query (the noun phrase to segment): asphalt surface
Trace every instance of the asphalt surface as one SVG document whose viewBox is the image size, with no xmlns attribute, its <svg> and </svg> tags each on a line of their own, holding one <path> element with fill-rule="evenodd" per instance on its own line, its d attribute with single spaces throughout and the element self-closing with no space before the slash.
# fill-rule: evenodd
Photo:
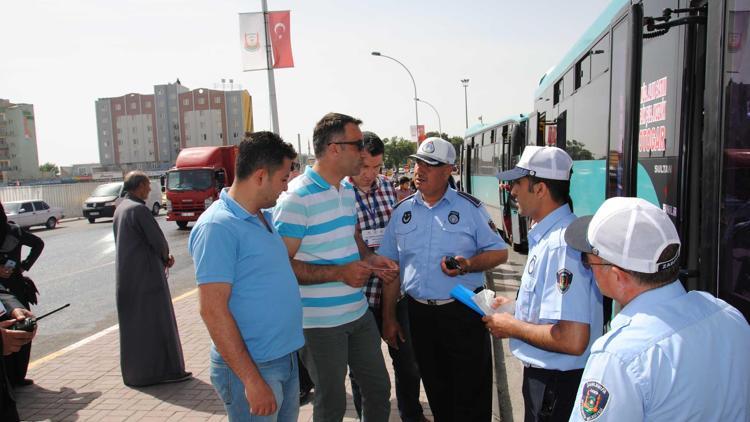
<svg viewBox="0 0 750 422">
<path fill-rule="evenodd" d="M 26 274 L 35 281 L 40 292 L 39 303 L 31 309 L 38 316 L 69 302 L 71 306 L 40 321 L 38 331 L 32 347 L 32 361 L 65 347 L 117 323 L 115 296 L 115 247 L 111 219 L 105 218 L 90 224 L 85 219 L 60 222 L 54 231 L 35 227 L 30 231 L 45 241 L 44 251 L 32 269 Z M 189 230 L 179 230 L 174 222 L 167 222 L 163 213 L 157 220 L 169 243 L 171 252 L 175 257 L 175 264 L 169 271 L 169 282 L 172 298 L 195 288 L 192 259 L 186 250 Z"/>
</svg>

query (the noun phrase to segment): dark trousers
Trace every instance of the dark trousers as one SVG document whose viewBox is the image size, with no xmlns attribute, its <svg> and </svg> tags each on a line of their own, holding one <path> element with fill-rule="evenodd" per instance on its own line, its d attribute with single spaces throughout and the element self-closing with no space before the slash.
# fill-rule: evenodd
<svg viewBox="0 0 750 422">
<path fill-rule="evenodd" d="M 436 422 L 486 422 L 492 419 L 492 373 L 491 346 L 489 334 L 478 314 L 458 301 L 442 305 L 428 305 L 420 303 L 408 297 L 408 309 L 413 343 L 416 357 L 430 406 Z"/>
<path fill-rule="evenodd" d="M 30 357 L 31 343 L 28 343 L 20 348 L 20 350 L 4 357 L 8 378 L 12 385 L 20 385 L 25 378 L 27 373 Z"/>
<path fill-rule="evenodd" d="M 405 343 L 399 343 L 399 349 L 388 348 L 394 370 L 395 386 L 399 414 L 403 422 L 420 421 L 423 415 L 423 409 L 419 401 L 420 391 L 420 374 L 415 360 L 409 328 L 408 305 L 406 300 L 400 300 L 397 304 L 396 312 L 397 320 L 405 334 Z M 357 414 L 361 417 L 361 395 L 359 387 L 350 371 L 353 400 Z M 375 318 L 381 337 L 383 330 L 382 313 L 381 309 L 369 308 Z"/>
<path fill-rule="evenodd" d="M 538 368 L 524 367 L 522 391 L 525 405 L 525 422 L 543 422 L 568 421 L 575 403 L 577 391 L 583 374 L 583 369 L 567 371 L 550 370 Z"/>
</svg>

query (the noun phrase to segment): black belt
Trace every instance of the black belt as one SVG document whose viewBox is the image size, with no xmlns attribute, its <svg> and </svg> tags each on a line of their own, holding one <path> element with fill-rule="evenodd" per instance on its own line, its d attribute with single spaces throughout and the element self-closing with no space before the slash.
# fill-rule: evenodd
<svg viewBox="0 0 750 422">
<path fill-rule="evenodd" d="M 425 305 L 438 306 L 447 304 L 455 302 L 457 300 L 452 298 L 448 299 L 419 299 L 412 296 L 408 295 L 411 299 L 417 302 Z M 474 290 L 472 291 L 476 294 L 485 289 L 481 286 Z"/>
</svg>

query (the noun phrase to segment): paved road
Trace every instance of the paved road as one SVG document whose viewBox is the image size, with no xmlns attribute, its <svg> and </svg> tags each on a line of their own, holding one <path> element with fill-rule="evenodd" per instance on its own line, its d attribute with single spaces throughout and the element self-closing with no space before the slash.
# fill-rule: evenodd
<svg viewBox="0 0 750 422">
<path fill-rule="evenodd" d="M 62 221 L 55 230 L 32 229 L 32 232 L 44 240 L 45 248 L 41 256 L 28 275 L 35 281 L 41 293 L 38 305 L 32 309 L 36 315 L 40 315 L 66 303 L 71 303 L 70 307 L 39 322 L 39 330 L 32 348 L 32 360 L 42 357 L 117 323 L 115 300 L 115 276 L 114 272 L 115 250 L 111 219 L 102 219 L 91 225 L 86 220 Z M 178 230 L 175 222 L 167 222 L 163 214 L 157 220 L 166 236 L 175 259 L 175 266 L 171 268 L 169 281 L 172 297 L 177 296 L 195 287 L 192 260 L 187 251 L 188 230 Z"/>
</svg>

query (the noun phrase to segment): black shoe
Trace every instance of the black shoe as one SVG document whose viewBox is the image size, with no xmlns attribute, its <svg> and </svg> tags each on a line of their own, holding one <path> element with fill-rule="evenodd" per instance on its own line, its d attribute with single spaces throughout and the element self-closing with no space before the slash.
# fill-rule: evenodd
<svg viewBox="0 0 750 422">
<path fill-rule="evenodd" d="M 310 389 L 305 390 L 307 391 L 300 391 L 299 399 L 300 403 L 300 406 L 304 405 L 310 402 L 312 395 L 312 388 Z"/>
</svg>

